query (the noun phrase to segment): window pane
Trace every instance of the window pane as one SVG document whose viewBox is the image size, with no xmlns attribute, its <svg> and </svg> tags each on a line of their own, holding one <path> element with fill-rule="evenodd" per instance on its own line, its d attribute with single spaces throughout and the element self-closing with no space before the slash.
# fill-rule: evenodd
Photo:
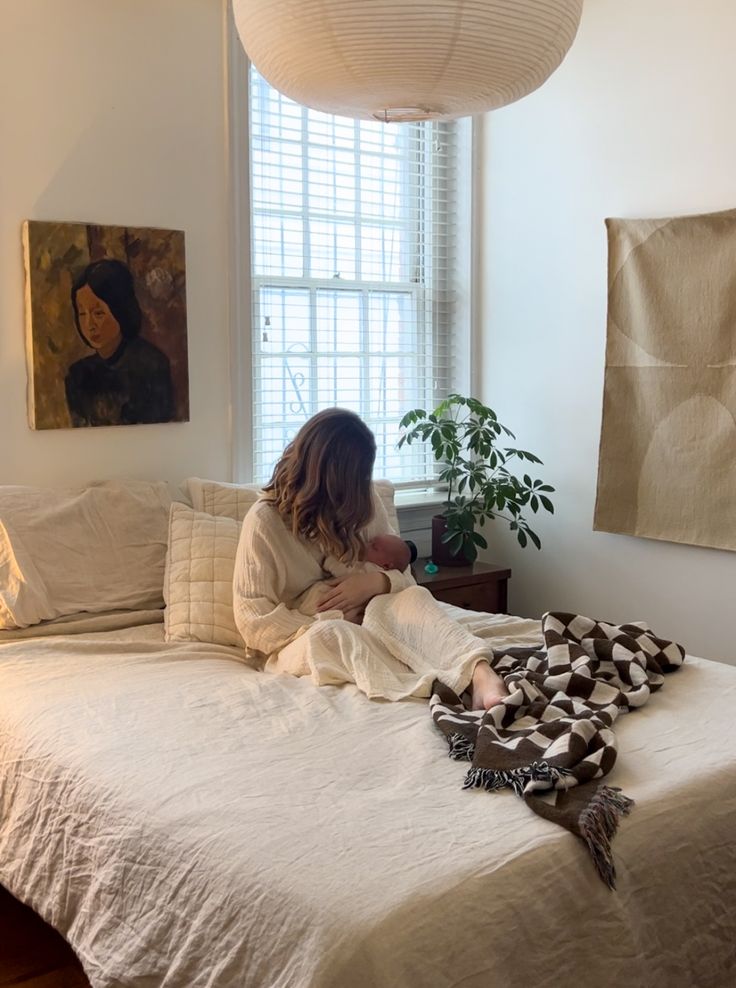
<svg viewBox="0 0 736 988">
<path fill-rule="evenodd" d="M 369 298 L 368 350 L 372 353 L 376 351 L 399 351 L 414 362 L 418 359 L 418 333 L 416 303 L 415 296 L 410 293 L 384 292 L 370 292 Z"/>
<path fill-rule="evenodd" d="M 263 206 L 280 211 L 284 210 L 301 211 L 302 207 L 303 166 L 300 145 L 267 144 L 262 142 L 254 150 L 253 174 L 252 178 L 254 199 Z"/>
<path fill-rule="evenodd" d="M 416 244 L 412 244 L 398 228 L 363 226 L 361 232 L 362 275 L 365 280 L 376 281 L 406 282 L 411 280 L 412 262 L 416 263 Z"/>
<path fill-rule="evenodd" d="M 361 394 L 361 358 L 344 356 L 322 357 L 319 362 L 317 372 L 317 408 L 325 408 L 335 405 L 352 410 L 359 414 L 363 413 Z"/>
<path fill-rule="evenodd" d="M 382 159 L 375 155 L 362 155 L 360 161 L 360 182 L 362 197 L 362 212 L 372 218 L 379 217 L 395 222 L 402 218 L 402 210 L 407 204 L 402 199 L 402 191 L 409 177 L 407 173 L 410 166 L 408 162 L 397 159 Z"/>
<path fill-rule="evenodd" d="M 254 274 L 259 275 L 277 275 L 301 277 L 303 273 L 304 240 L 301 220 L 287 217 L 267 216 L 255 214 L 253 220 L 253 244 Z"/>
<path fill-rule="evenodd" d="M 287 352 L 300 349 L 305 351 L 310 349 L 311 335 L 310 293 L 303 289 L 286 289 L 263 287 L 259 294 L 258 308 L 260 340 L 257 341 L 263 353 Z"/>
<path fill-rule="evenodd" d="M 310 276 L 316 278 L 329 278 L 336 277 L 352 279 L 356 278 L 356 267 L 355 224 L 350 221 L 327 221 L 311 220 L 310 225 L 309 245 L 310 255 Z"/>
<path fill-rule="evenodd" d="M 349 150 L 352 154 L 356 139 L 356 121 L 348 118 L 335 116 L 311 109 L 306 109 L 306 119 L 310 142 L 320 142 L 325 145 Z"/>
<path fill-rule="evenodd" d="M 259 371 L 259 397 L 255 406 L 256 414 L 264 427 L 271 426 L 292 417 L 302 422 L 310 416 L 313 403 L 311 397 L 312 373 L 312 362 L 309 357 L 301 356 L 296 352 L 290 351 L 271 356 L 264 353 L 261 357 Z"/>
<path fill-rule="evenodd" d="M 309 206 L 310 212 L 315 213 L 325 212 L 355 214 L 356 208 L 356 187 L 354 157 L 353 153 L 340 151 L 330 147 L 310 146 L 308 157 L 308 172 Z"/>
<path fill-rule="evenodd" d="M 324 352 L 340 351 L 355 352 L 362 350 L 362 294 L 357 292 L 342 291 L 330 292 L 326 290 L 318 290 L 317 295 L 316 325 L 317 329 L 317 350 Z"/>
</svg>

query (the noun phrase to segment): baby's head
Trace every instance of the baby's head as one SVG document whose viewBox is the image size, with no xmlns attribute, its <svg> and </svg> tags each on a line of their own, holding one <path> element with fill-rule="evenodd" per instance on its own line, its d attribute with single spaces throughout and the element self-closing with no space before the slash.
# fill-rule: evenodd
<svg viewBox="0 0 736 988">
<path fill-rule="evenodd" d="M 385 570 L 396 569 L 401 571 L 405 570 L 412 560 L 412 555 L 409 545 L 398 536 L 391 534 L 384 534 L 376 536 L 366 544 L 364 559 L 379 566 Z"/>
</svg>

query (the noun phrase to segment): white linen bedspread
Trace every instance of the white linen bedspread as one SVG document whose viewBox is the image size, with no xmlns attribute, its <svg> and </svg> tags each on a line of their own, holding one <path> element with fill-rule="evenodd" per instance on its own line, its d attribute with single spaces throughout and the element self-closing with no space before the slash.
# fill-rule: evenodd
<svg viewBox="0 0 736 988">
<path fill-rule="evenodd" d="M 619 890 L 612 894 L 600 881 L 580 841 L 532 813 L 511 792 L 460 791 L 466 767 L 447 758 L 445 742 L 433 726 L 424 701 L 370 701 L 352 686 L 317 688 L 308 681 L 256 672 L 243 663 L 237 649 L 193 643 L 163 644 L 160 624 L 146 627 L 0 644 L 0 881 L 69 938 L 95 988 L 508 988 L 583 983 L 637 986 L 724 986 L 732 983 L 736 889 L 733 822 L 736 811 L 736 669 L 691 659 L 643 709 L 618 720 L 619 762 L 609 779 L 638 802 L 614 841 Z M 475 629 L 513 633 L 513 623 L 452 610 Z"/>
</svg>

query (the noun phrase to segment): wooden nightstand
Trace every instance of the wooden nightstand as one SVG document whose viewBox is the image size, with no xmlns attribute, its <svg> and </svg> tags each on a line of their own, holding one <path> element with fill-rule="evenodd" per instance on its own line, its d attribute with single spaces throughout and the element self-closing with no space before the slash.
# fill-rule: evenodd
<svg viewBox="0 0 736 988">
<path fill-rule="evenodd" d="M 510 569 L 479 562 L 462 566 L 440 567 L 436 574 L 427 574 L 424 569 L 427 559 L 418 559 L 412 568 L 417 583 L 427 588 L 436 599 L 467 609 L 497 613 L 507 613 L 507 582 L 511 575 Z"/>
</svg>

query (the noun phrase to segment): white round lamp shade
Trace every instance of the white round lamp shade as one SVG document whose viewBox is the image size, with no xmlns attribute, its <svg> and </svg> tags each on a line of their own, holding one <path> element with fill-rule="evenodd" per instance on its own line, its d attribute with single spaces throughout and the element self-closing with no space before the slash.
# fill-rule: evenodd
<svg viewBox="0 0 736 988">
<path fill-rule="evenodd" d="M 307 107 L 345 116 L 379 120 L 448 119 L 490 110 L 514 102 L 539 87 L 559 65 L 575 37 L 581 14 L 583 0 L 342 0 L 233 0 L 235 20 L 245 51 L 260 73 L 279 91 Z"/>
</svg>

